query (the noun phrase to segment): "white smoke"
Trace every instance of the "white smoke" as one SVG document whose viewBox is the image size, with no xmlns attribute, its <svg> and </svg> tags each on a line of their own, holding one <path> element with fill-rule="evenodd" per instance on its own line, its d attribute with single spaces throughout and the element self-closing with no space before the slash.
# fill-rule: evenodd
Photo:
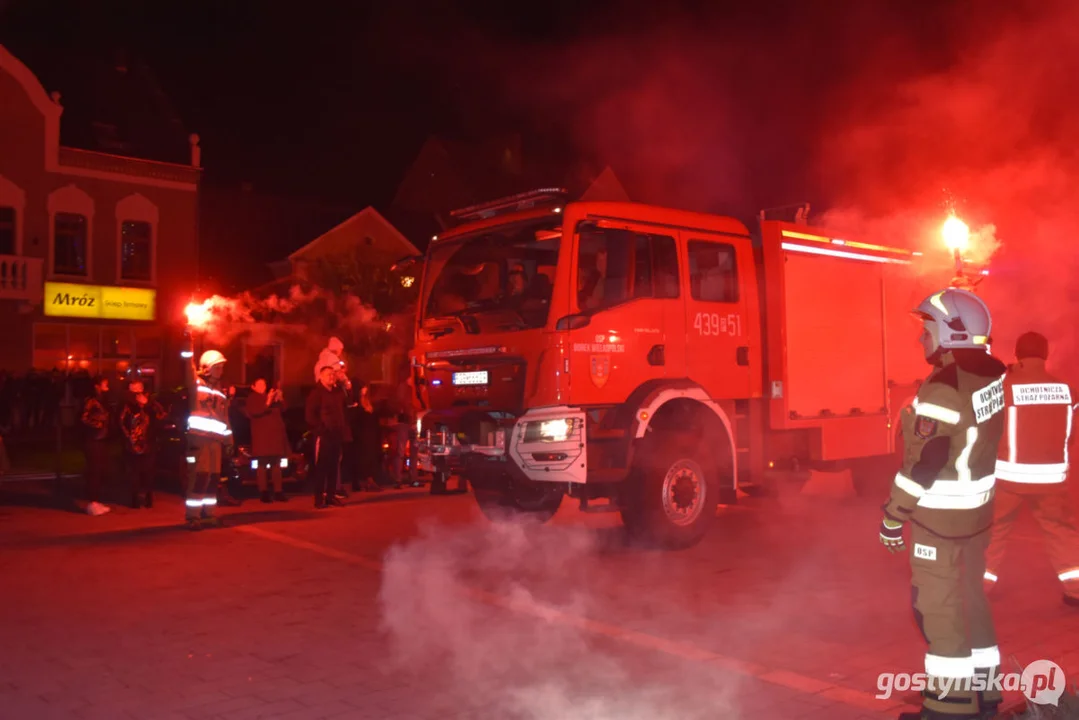
<svg viewBox="0 0 1079 720">
<path fill-rule="evenodd" d="M 484 522 L 467 528 L 426 527 L 418 538 L 393 548 L 385 557 L 381 597 L 384 627 L 392 643 L 394 664 L 403 670 L 441 679 L 453 690 L 455 708 L 472 707 L 479 717 L 531 720 L 685 720 L 739 716 L 734 704 L 738 681 L 718 682 L 713 668 L 686 660 L 654 655 L 654 651 L 626 646 L 588 628 L 588 618 L 607 618 L 604 608 L 611 598 L 597 596 L 588 572 L 603 551 L 593 532 L 581 527 L 538 526 L 526 521 L 493 524 Z"/>
<path fill-rule="evenodd" d="M 316 286 L 303 287 L 293 284 L 286 295 L 272 294 L 260 297 L 248 291 L 232 297 L 213 295 L 202 302 L 203 313 L 199 329 L 211 343 L 225 345 L 241 335 L 248 335 L 254 341 L 287 335 L 302 338 L 312 338 L 315 345 L 324 341 L 323 334 L 344 331 L 355 334 L 385 329 L 385 324 L 375 309 L 353 294 L 337 294 Z"/>
</svg>

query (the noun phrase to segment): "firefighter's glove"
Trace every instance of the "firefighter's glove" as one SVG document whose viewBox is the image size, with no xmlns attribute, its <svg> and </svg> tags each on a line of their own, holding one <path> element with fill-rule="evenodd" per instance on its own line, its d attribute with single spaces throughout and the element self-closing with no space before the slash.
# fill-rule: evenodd
<svg viewBox="0 0 1079 720">
<path fill-rule="evenodd" d="M 880 541 L 890 552 L 895 553 L 904 550 L 903 529 L 903 523 L 885 517 L 881 522 L 880 531 Z"/>
</svg>

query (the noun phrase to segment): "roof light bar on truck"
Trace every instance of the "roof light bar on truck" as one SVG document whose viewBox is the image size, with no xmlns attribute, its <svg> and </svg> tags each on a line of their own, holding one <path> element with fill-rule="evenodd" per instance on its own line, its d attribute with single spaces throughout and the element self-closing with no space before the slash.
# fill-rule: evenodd
<svg viewBox="0 0 1079 720">
<path fill-rule="evenodd" d="M 781 246 L 784 250 L 837 257 L 870 262 L 901 264 L 911 264 L 911 258 L 918 254 L 909 250 L 821 236 L 789 230 L 782 230 L 782 237 L 808 241 L 814 244 L 806 244 L 798 242 L 782 242 Z M 850 250 L 863 250 L 867 252 L 854 252 Z M 843 250 L 835 249 L 842 246 Z"/>
<path fill-rule="evenodd" d="M 559 205 L 564 204 L 568 196 L 568 191 L 563 188 L 541 188 L 455 210 L 450 213 L 453 219 L 461 221 L 491 218 L 503 213 L 529 209 L 552 204 Z M 555 212 L 561 211 L 560 206 Z"/>
</svg>

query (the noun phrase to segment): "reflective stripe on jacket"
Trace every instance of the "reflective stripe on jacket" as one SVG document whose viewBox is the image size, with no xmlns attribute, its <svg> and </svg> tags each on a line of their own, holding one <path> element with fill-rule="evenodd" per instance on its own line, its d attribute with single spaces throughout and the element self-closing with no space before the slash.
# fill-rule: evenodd
<svg viewBox="0 0 1079 720">
<path fill-rule="evenodd" d="M 1029 485 L 1054 485 L 1064 482 L 1067 476 L 1069 461 L 1068 445 L 1071 437 L 1074 411 L 1071 388 L 1046 371 L 1044 359 L 1026 358 L 1016 363 L 1005 376 L 1005 396 L 1006 406 L 1005 433 L 999 448 L 996 475 L 998 480 Z"/>
<path fill-rule="evenodd" d="M 187 425 L 188 433 L 198 437 L 222 441 L 230 440 L 232 435 L 228 415 L 228 397 L 222 390 L 207 383 L 205 379 L 198 377 L 196 381 L 191 404 L 191 409 Z"/>
<path fill-rule="evenodd" d="M 1004 406 L 1004 365 L 988 354 L 967 355 L 962 366 L 948 355 L 944 366 L 937 370 L 923 383 L 913 404 L 904 414 L 902 425 L 905 452 L 903 466 L 895 478 L 890 498 L 884 509 L 886 514 L 899 521 L 910 520 L 943 537 L 956 538 L 971 536 L 985 530 L 991 523 L 997 449 L 1003 430 Z"/>
</svg>

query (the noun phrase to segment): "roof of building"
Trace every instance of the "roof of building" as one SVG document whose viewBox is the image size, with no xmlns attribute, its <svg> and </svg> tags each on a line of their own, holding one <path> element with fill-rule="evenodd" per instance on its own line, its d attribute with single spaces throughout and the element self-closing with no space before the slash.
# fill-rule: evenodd
<svg viewBox="0 0 1079 720">
<path fill-rule="evenodd" d="M 60 140 L 63 146 L 124 156 L 182 164 L 190 163 L 191 153 L 188 131 L 153 71 L 145 62 L 121 49 L 72 48 L 61 56 L 44 46 L 11 38 L 6 48 L 31 70 L 48 93 L 58 92 L 64 109 Z"/>
<path fill-rule="evenodd" d="M 318 246 L 341 236 L 352 229 L 358 229 L 366 223 L 372 223 L 377 227 L 381 227 L 384 232 L 383 237 L 395 244 L 394 248 L 384 248 L 388 251 L 400 251 L 400 255 L 417 255 L 420 251 L 399 230 L 376 210 L 369 206 L 363 210 L 350 217 L 290 254 L 289 260 L 299 260 Z"/>
</svg>

